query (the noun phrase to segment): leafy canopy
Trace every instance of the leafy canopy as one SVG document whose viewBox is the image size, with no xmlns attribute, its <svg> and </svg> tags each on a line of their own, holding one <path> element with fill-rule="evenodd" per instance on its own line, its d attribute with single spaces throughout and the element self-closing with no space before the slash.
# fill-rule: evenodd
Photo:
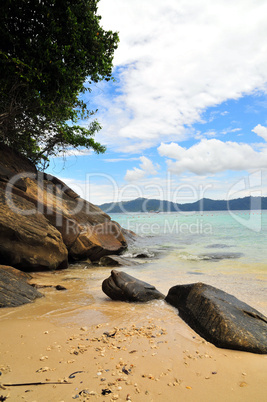
<svg viewBox="0 0 267 402">
<path fill-rule="evenodd" d="M 48 164 L 49 156 L 63 152 L 70 147 L 81 147 L 92 148 L 98 153 L 105 152 L 105 147 L 95 141 L 92 136 L 101 128 L 96 119 L 86 127 L 78 125 L 79 119 L 86 119 L 96 112 L 87 110 L 87 106 L 80 95 L 90 90 L 90 85 L 104 79 L 108 81 L 112 78 L 112 60 L 119 41 L 118 34 L 111 31 L 105 31 L 100 24 L 101 16 L 97 15 L 97 4 L 99 0 L 1 0 L 0 29 L 0 141 L 18 150 L 35 163 Z"/>
</svg>

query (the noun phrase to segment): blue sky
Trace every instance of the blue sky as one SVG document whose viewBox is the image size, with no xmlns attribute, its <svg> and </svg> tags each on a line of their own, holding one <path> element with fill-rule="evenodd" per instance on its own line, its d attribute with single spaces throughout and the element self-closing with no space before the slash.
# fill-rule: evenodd
<svg viewBox="0 0 267 402">
<path fill-rule="evenodd" d="M 120 43 L 114 58 L 114 82 L 96 84 L 86 99 L 91 109 L 98 108 L 97 119 L 103 127 L 96 139 L 107 146 L 107 152 L 100 156 L 88 151 L 70 151 L 64 158 L 52 158 L 48 172 L 59 177 L 84 197 L 96 204 L 144 197 L 166 199 L 176 202 L 193 202 L 200 198 L 226 199 L 252 195 L 267 195 L 267 26 L 266 22 L 267 4 L 265 0 L 216 0 L 137 0 L 131 3 L 120 0 L 100 0 L 99 7 L 103 28 L 119 31 Z"/>
</svg>

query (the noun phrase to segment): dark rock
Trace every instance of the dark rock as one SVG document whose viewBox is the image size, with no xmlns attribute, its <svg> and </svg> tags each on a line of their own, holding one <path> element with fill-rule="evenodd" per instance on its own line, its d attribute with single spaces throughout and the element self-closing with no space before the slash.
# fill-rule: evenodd
<svg viewBox="0 0 267 402">
<path fill-rule="evenodd" d="M 134 255 L 134 258 L 142 259 L 146 259 L 154 257 L 153 256 L 152 254 L 146 253 L 142 252 L 144 253 L 139 253 Z"/>
<path fill-rule="evenodd" d="M 2 165 L 0 165 L 0 181 L 5 183 L 6 185 L 14 176 L 14 171 Z M 27 187 L 22 178 L 18 178 L 14 183 L 14 186 L 23 191 L 26 191 Z"/>
<path fill-rule="evenodd" d="M 66 290 L 68 289 L 61 285 L 49 285 L 35 284 L 31 283 L 31 287 L 32 286 L 37 289 L 49 288 L 53 288 L 60 291 L 62 290 Z"/>
<path fill-rule="evenodd" d="M 99 261 L 99 265 L 111 267 L 109 266 L 128 266 L 139 265 L 137 262 L 132 260 L 133 259 L 118 256 L 114 255 L 110 256 L 106 256 L 102 257 L 101 258 Z"/>
<path fill-rule="evenodd" d="M 59 291 L 66 290 L 67 290 L 67 288 L 61 285 L 57 285 L 56 284 L 55 289 Z"/>
<path fill-rule="evenodd" d="M 165 300 L 179 310 L 179 314 L 184 321 L 188 323 L 195 331 L 205 339 L 218 347 L 245 351 L 262 354 L 267 353 L 267 318 L 259 312 L 245 303 L 233 296 L 214 287 L 201 283 L 196 283 L 187 285 L 178 285 L 171 288 Z"/>
<path fill-rule="evenodd" d="M 19 270 L 14 268 L 15 267 L 0 265 L 0 269 L 2 269 L 17 277 L 19 279 L 23 280 L 27 282 L 32 279 L 32 275 L 29 273 L 22 271 Z"/>
<path fill-rule="evenodd" d="M 27 282 L 28 276 L 12 267 L 0 265 L 0 307 L 13 307 L 28 303 L 32 301 L 37 298 L 42 297 L 41 293 L 40 293 L 29 284 Z"/>
<path fill-rule="evenodd" d="M 121 271 L 111 270 L 111 276 L 103 281 L 102 285 L 102 289 L 104 293 L 112 299 L 115 300 L 127 301 L 144 302 L 155 299 L 164 299 L 165 296 L 157 290 L 154 286 L 147 283 L 139 280 Z"/>
<path fill-rule="evenodd" d="M 13 149 L 2 143 L 0 145 L 0 151 L 1 157 L 0 161 L 1 165 L 7 167 L 7 168 L 12 170 L 15 174 L 18 173 L 26 172 L 34 174 L 38 173 L 37 172 L 37 170 L 33 163 L 32 163 L 24 156 L 20 154 L 16 151 Z"/>
</svg>

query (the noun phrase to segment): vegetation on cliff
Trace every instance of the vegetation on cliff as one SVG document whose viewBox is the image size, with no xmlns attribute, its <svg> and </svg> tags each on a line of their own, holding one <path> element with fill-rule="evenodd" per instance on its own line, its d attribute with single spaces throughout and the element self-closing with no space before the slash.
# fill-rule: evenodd
<svg viewBox="0 0 267 402">
<path fill-rule="evenodd" d="M 119 41 L 117 32 L 105 31 L 100 24 L 101 17 L 97 13 L 97 4 L 99 0 L 27 0 L 3 0 L 1 4 L 0 27 L 1 42 L 0 51 L 1 72 L 0 77 L 0 141 L 22 153 L 35 163 L 47 164 L 50 156 L 65 150 L 69 147 L 76 148 L 80 146 L 93 149 L 98 153 L 105 152 L 105 147 L 94 140 L 93 136 L 101 127 L 95 119 L 87 127 L 79 125 L 78 121 L 93 115 L 94 111 L 87 109 L 87 105 L 80 96 L 89 91 L 92 84 L 101 80 L 110 80 L 112 76 L 112 60 Z"/>
</svg>

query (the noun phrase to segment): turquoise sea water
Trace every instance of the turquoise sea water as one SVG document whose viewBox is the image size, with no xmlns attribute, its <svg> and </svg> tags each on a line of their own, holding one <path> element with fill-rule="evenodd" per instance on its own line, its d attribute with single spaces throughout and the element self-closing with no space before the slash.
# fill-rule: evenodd
<svg viewBox="0 0 267 402">
<path fill-rule="evenodd" d="M 260 212 L 258 211 L 237 211 L 231 213 L 224 211 L 222 212 L 210 212 L 185 214 L 177 213 L 158 213 L 112 214 L 112 219 L 118 222 L 122 227 L 133 231 L 140 236 L 135 246 L 131 247 L 131 250 L 140 248 L 140 252 L 144 248 L 151 252 L 161 252 L 168 249 L 177 251 L 180 259 L 203 260 L 216 259 L 216 253 L 229 258 L 235 258 L 235 252 L 241 261 L 253 264 L 258 263 L 267 264 L 267 211 Z"/>
<path fill-rule="evenodd" d="M 237 211 L 233 213 L 224 212 L 209 212 L 185 214 L 173 213 L 113 214 L 111 218 L 120 223 L 122 227 L 132 230 L 140 236 L 135 244 L 131 245 L 126 255 L 135 256 L 141 253 L 147 253 L 150 264 L 142 264 L 139 269 L 147 279 L 153 279 L 155 285 L 159 287 L 163 292 L 167 292 L 170 286 L 182 283 L 205 282 L 229 292 L 264 312 L 267 313 L 267 211 Z M 135 266 L 134 272 L 139 271 Z"/>
<path fill-rule="evenodd" d="M 267 315 L 267 211 L 259 212 L 236 211 L 233 216 L 226 212 L 211 212 L 186 214 L 170 213 L 115 214 L 110 217 L 126 229 L 132 230 L 138 235 L 135 242 L 130 242 L 124 255 L 137 265 L 116 268 L 154 285 L 164 294 L 174 285 L 198 282 L 203 282 L 219 288 L 233 295 Z M 163 319 L 177 328 L 177 311 L 162 300 L 155 300 L 144 304 L 111 301 L 101 290 L 102 281 L 109 276 L 111 267 L 91 265 L 81 262 L 61 271 L 33 273 L 33 282 L 44 285 L 55 285 L 60 284 L 66 287 L 68 291 L 58 292 L 53 288 L 40 289 L 46 296 L 32 303 L 13 309 L 3 309 L 0 313 L 0 321 L 17 317 L 21 319 L 42 318 L 48 319 L 60 325 L 92 325 L 100 323 L 109 323 L 113 326 L 136 322 L 142 317 L 146 321 L 150 318 Z M 187 337 L 186 326 L 178 327 Z"/>
</svg>

